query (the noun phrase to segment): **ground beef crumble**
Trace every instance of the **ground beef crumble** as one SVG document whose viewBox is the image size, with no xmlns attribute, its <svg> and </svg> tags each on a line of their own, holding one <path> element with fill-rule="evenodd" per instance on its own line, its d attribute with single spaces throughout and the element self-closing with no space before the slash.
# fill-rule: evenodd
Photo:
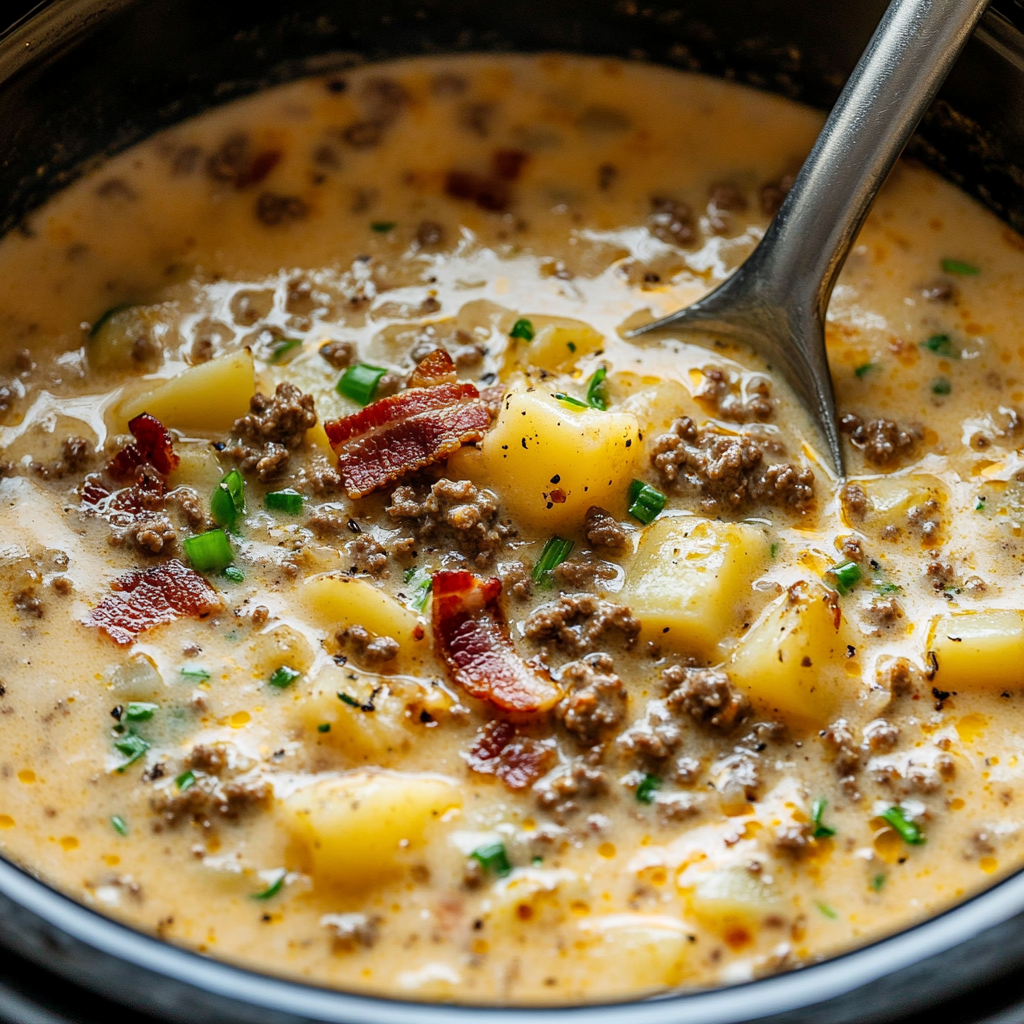
<svg viewBox="0 0 1024 1024">
<path fill-rule="evenodd" d="M 577 758 L 569 764 L 566 769 L 552 778 L 545 779 L 534 786 L 537 804 L 542 808 L 551 811 L 558 817 L 567 816 L 579 810 L 579 800 L 593 799 L 607 793 L 610 787 L 610 779 L 606 772 Z"/>
<path fill-rule="evenodd" d="M 587 510 L 584 530 L 588 542 L 595 547 L 603 547 L 613 551 L 619 551 L 624 548 L 628 537 L 627 530 L 607 511 L 597 506 L 592 506 Z"/>
<path fill-rule="evenodd" d="M 236 764 L 230 750 L 221 744 L 199 744 L 185 758 L 184 767 L 194 773 L 194 782 L 186 789 L 182 790 L 173 782 L 156 792 L 150 800 L 152 810 L 170 824 L 175 824 L 185 818 L 201 822 L 209 821 L 213 815 L 228 819 L 237 818 L 241 813 L 267 806 L 273 793 L 270 783 L 246 761 Z"/>
<path fill-rule="evenodd" d="M 555 718 L 583 744 L 592 745 L 600 741 L 602 737 L 620 725 L 625 716 L 628 696 L 621 680 L 614 672 L 613 658 L 605 654 L 598 654 L 581 661 L 570 662 L 562 670 L 560 681 L 565 690 L 565 695 L 553 711 Z"/>
<path fill-rule="evenodd" d="M 303 444 L 306 431 L 316 425 L 317 419 L 312 396 L 304 394 L 293 383 L 283 382 L 277 386 L 273 397 L 258 392 L 250 399 L 250 412 L 236 421 L 232 429 L 232 437 L 236 439 L 225 450 L 225 455 L 239 460 L 242 470 L 247 473 L 256 472 L 262 482 L 268 482 L 281 474 L 288 464 L 291 452 Z"/>
<path fill-rule="evenodd" d="M 763 378 L 756 378 L 749 383 L 744 395 L 739 377 L 717 367 L 710 366 L 702 369 L 704 380 L 695 397 L 704 401 L 713 409 L 716 418 L 743 423 L 753 420 L 764 422 L 773 416 L 774 407 L 770 397 L 770 384 Z"/>
<path fill-rule="evenodd" d="M 863 452 L 867 461 L 875 465 L 884 466 L 896 463 L 912 453 L 919 439 L 919 433 L 915 430 L 904 428 L 892 420 L 881 418 L 866 420 L 853 412 L 841 416 L 839 423 L 840 431 L 848 435 L 852 444 Z"/>
<path fill-rule="evenodd" d="M 662 682 L 667 692 L 666 706 L 687 713 L 693 718 L 725 733 L 730 731 L 751 712 L 749 701 L 733 687 L 726 673 L 715 669 L 686 667 L 675 665 L 665 669 L 662 675 Z"/>
<path fill-rule="evenodd" d="M 666 484 L 687 484 L 701 493 L 703 509 L 714 512 L 723 507 L 737 508 L 750 503 L 759 503 L 802 511 L 810 507 L 814 499 L 813 471 L 786 463 L 765 464 L 767 453 L 782 454 L 781 446 L 775 440 L 750 434 L 728 435 L 708 428 L 699 428 L 690 417 L 683 417 L 673 423 L 671 431 L 654 439 L 651 454 L 652 464 Z"/>
<path fill-rule="evenodd" d="M 338 633 L 336 639 L 339 646 L 350 651 L 360 662 L 379 666 L 394 660 L 400 650 L 400 643 L 390 636 L 375 636 L 361 625 L 354 625 Z"/>
<path fill-rule="evenodd" d="M 556 601 L 539 606 L 531 613 L 524 624 L 524 634 L 528 640 L 544 645 L 554 645 L 571 654 L 579 655 L 593 649 L 596 642 L 612 631 L 619 631 L 627 647 L 632 646 L 640 630 L 640 624 L 627 607 L 599 599 L 591 594 L 561 595 Z"/>
</svg>

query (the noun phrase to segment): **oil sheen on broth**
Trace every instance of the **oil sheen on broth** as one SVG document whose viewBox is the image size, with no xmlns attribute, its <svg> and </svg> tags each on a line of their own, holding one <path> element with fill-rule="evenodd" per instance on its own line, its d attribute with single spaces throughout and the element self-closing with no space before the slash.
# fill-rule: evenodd
<svg viewBox="0 0 1024 1024">
<path fill-rule="evenodd" d="M 207 954 L 331 985 L 418 999 L 526 1003 L 594 1000 L 748 979 L 822 958 L 927 917 L 1019 866 L 1023 659 L 1021 424 L 1024 263 L 1021 240 L 963 194 L 920 167 L 902 164 L 886 186 L 845 268 L 830 309 L 827 335 L 851 478 L 838 484 L 783 383 L 747 352 L 687 338 L 623 340 L 627 327 L 692 301 L 734 270 L 756 244 L 821 123 L 817 112 L 729 84 L 632 63 L 550 56 L 443 58 L 367 67 L 271 90 L 174 128 L 92 170 L 0 243 L 2 601 L 0 660 L 0 844 L 6 856 L 102 912 Z"/>
</svg>

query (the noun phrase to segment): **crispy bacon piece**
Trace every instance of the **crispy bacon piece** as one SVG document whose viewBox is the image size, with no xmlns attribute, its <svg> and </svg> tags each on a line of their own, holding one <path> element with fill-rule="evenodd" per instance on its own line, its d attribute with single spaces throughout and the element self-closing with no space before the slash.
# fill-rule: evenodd
<svg viewBox="0 0 1024 1024">
<path fill-rule="evenodd" d="M 111 459 L 106 468 L 108 474 L 117 481 L 124 482 L 134 479 L 138 467 L 148 464 L 165 476 L 177 468 L 181 458 L 174 452 L 171 435 L 159 420 L 147 413 L 142 413 L 131 420 L 127 426 L 137 441 L 124 447 Z"/>
<path fill-rule="evenodd" d="M 490 416 L 474 384 L 450 383 L 424 388 L 413 388 L 375 402 L 354 415 L 324 423 L 328 438 L 339 459 L 338 464 L 346 491 L 351 498 L 363 497 L 409 473 L 445 459 L 464 444 L 479 440 L 490 425 Z"/>
<path fill-rule="evenodd" d="M 133 642 L 138 634 L 154 626 L 172 621 L 183 616 L 204 617 L 221 606 L 221 598 L 203 577 L 175 558 L 144 570 L 128 572 L 112 583 L 113 593 L 104 598 L 90 613 L 84 623 L 97 627 L 118 645 L 125 646 Z"/>
<path fill-rule="evenodd" d="M 454 383 L 457 376 L 456 367 L 448 352 L 442 348 L 437 348 L 430 352 L 418 363 L 408 381 L 408 388 L 428 387 L 446 383 Z"/>
<path fill-rule="evenodd" d="M 469 572 L 444 570 L 433 574 L 432 620 L 435 648 L 444 661 L 453 679 L 471 695 L 510 712 L 533 712 L 546 710 L 557 702 L 562 693 L 548 675 L 527 665 L 514 649 L 498 600 L 502 584 L 498 578 L 483 580 Z"/>
<path fill-rule="evenodd" d="M 463 755 L 470 769 L 477 773 L 495 775 L 513 790 L 524 789 L 545 774 L 552 765 L 556 757 L 554 749 L 520 733 L 512 723 L 505 721 L 493 721 L 486 724 L 480 731 L 471 748 Z"/>
</svg>

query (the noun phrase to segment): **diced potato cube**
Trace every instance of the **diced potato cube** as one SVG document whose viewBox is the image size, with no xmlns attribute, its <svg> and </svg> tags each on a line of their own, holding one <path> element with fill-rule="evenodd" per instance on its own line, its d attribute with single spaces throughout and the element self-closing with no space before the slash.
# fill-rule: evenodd
<svg viewBox="0 0 1024 1024">
<path fill-rule="evenodd" d="M 589 889 L 579 874 L 571 870 L 529 867 L 516 869 L 509 877 L 495 884 L 493 893 L 484 906 L 491 928 L 498 932 L 524 930 L 534 935 L 539 927 L 554 927 L 563 922 L 573 913 L 572 906 L 585 909 L 590 899 Z"/>
<path fill-rule="evenodd" d="M 603 335 L 582 321 L 538 315 L 527 315 L 535 330 L 535 335 L 531 343 L 521 342 L 520 357 L 530 365 L 551 371 L 568 369 L 576 365 L 579 359 L 603 349 L 605 343 Z"/>
<path fill-rule="evenodd" d="M 255 375 L 251 351 L 245 349 L 188 368 L 176 377 L 157 385 L 154 389 L 129 399 L 119 409 L 119 419 L 125 424 L 136 415 L 146 412 L 160 420 L 165 426 L 186 432 L 193 430 L 204 433 L 227 431 L 234 421 L 248 412 L 250 399 L 255 392 Z"/>
<path fill-rule="evenodd" d="M 282 813 L 303 854 L 304 866 L 310 868 L 317 883 L 357 892 L 364 891 L 364 887 L 400 874 L 422 856 L 428 842 L 428 830 L 450 811 L 461 806 L 461 796 L 456 782 L 444 776 L 383 771 L 361 771 L 321 780 L 290 795 L 281 804 Z"/>
<path fill-rule="evenodd" d="M 778 911 L 780 899 L 776 884 L 762 876 L 751 873 L 746 865 L 731 864 L 708 870 L 684 873 L 679 882 L 689 890 L 689 905 L 694 915 L 708 926 L 724 930 L 736 926 L 752 925 Z"/>
<path fill-rule="evenodd" d="M 406 652 L 422 643 L 426 633 L 424 624 L 416 614 L 403 606 L 364 577 L 354 577 L 326 574 L 310 578 L 303 586 L 302 592 L 305 604 L 315 620 L 330 630 L 339 630 L 358 624 L 377 636 L 388 636 L 396 640 Z"/>
<path fill-rule="evenodd" d="M 681 416 L 688 415 L 698 420 L 703 418 L 687 388 L 677 380 L 666 379 L 631 393 L 622 401 L 621 411 L 634 413 L 638 420 L 645 442 L 650 442 L 656 436 L 669 430 L 673 422 Z M 609 377 L 609 394 L 614 398 L 628 381 L 619 379 L 635 376 L 630 374 L 614 374 Z"/>
<path fill-rule="evenodd" d="M 1014 690 L 1024 685 L 1024 613 L 1018 610 L 987 609 L 978 611 L 957 611 L 938 617 L 933 621 L 929 637 L 929 650 L 933 652 L 938 666 L 934 680 L 939 689 L 952 691 L 985 689 Z"/>
<path fill-rule="evenodd" d="M 645 637 L 690 650 L 703 658 L 711 658 L 718 644 L 740 623 L 750 592 L 750 583 L 762 572 L 771 547 L 764 527 L 724 523 L 689 517 L 660 518 L 644 530 L 636 556 L 628 570 L 622 600 L 641 621 Z"/>
<path fill-rule="evenodd" d="M 942 542 L 945 536 L 943 517 L 948 500 L 948 492 L 944 484 L 936 477 L 926 474 L 914 474 L 905 476 L 887 476 L 866 480 L 852 480 L 843 493 L 843 515 L 847 525 L 878 535 L 886 530 L 888 536 L 910 535 L 918 538 L 926 546 L 934 546 Z M 864 507 L 856 498 L 859 489 L 867 497 L 867 503 Z"/>
<path fill-rule="evenodd" d="M 736 648 L 727 665 L 727 670 L 735 683 L 747 692 L 752 701 L 769 714 L 777 714 L 792 722 L 815 726 L 826 724 L 855 684 L 844 668 L 848 660 L 847 631 L 844 623 L 836 624 L 832 594 L 819 584 L 799 583 L 772 602 Z"/>
<path fill-rule="evenodd" d="M 629 413 L 605 412 L 568 405 L 554 398 L 553 391 L 517 384 L 506 394 L 496 425 L 485 437 L 479 450 L 465 446 L 448 461 L 450 474 L 464 476 L 499 493 L 511 518 L 543 531 L 570 530 L 582 523 L 590 505 L 599 505 L 621 515 L 625 510 L 625 498 L 640 456 L 637 418 Z"/>
<path fill-rule="evenodd" d="M 225 473 L 216 456 L 216 452 L 207 441 L 196 444 L 175 444 L 175 450 L 179 457 L 179 465 L 168 479 L 169 487 L 188 486 L 196 489 L 201 496 L 210 497 Z"/>
</svg>

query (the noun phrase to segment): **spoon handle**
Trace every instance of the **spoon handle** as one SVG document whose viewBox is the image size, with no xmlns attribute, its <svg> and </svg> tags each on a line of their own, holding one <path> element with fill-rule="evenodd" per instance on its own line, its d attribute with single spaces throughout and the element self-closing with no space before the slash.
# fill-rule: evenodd
<svg viewBox="0 0 1024 1024">
<path fill-rule="evenodd" d="M 760 246 L 762 260 L 757 271 L 763 285 L 801 289 L 805 294 L 789 297 L 789 303 L 813 310 L 823 323 L 828 302 L 848 252 L 877 193 L 973 31 L 990 0 L 893 0 L 830 114 L 820 136 Z"/>
</svg>

